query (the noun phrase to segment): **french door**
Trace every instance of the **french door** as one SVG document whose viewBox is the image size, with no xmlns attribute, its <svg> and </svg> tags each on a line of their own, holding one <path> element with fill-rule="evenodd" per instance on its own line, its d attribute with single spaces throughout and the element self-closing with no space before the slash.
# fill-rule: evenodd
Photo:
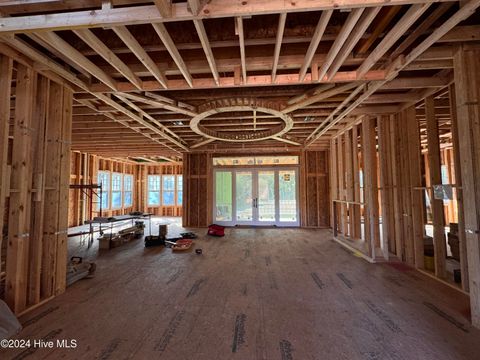
<svg viewBox="0 0 480 360">
<path fill-rule="evenodd" d="M 214 178 L 214 218 L 216 223 L 226 225 L 266 225 L 289 226 L 298 226 L 299 222 L 298 201 L 298 168 L 257 168 L 223 169 L 215 169 Z"/>
</svg>

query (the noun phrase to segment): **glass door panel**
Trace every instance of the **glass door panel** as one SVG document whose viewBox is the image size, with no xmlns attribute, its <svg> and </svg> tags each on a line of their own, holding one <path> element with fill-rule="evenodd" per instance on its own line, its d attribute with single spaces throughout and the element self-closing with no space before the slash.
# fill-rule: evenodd
<svg viewBox="0 0 480 360">
<path fill-rule="evenodd" d="M 297 197 L 296 174 L 296 170 L 279 170 L 279 222 L 297 222 Z"/>
<path fill-rule="evenodd" d="M 253 171 L 235 171 L 235 197 L 236 203 L 235 207 L 236 211 L 236 222 L 249 222 L 253 221 Z"/>
<path fill-rule="evenodd" d="M 275 222 L 276 217 L 275 204 L 275 171 L 258 171 L 258 187 L 257 202 L 256 206 L 258 211 L 258 222 Z"/>
<path fill-rule="evenodd" d="M 216 171 L 215 176 L 215 221 L 222 222 L 229 221 L 233 221 L 233 216 L 232 212 L 233 208 L 232 199 L 232 171 Z"/>
</svg>

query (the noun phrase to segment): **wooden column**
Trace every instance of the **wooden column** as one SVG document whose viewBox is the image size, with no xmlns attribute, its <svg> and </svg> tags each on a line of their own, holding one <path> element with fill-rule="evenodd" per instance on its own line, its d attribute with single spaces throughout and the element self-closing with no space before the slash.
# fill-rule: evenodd
<svg viewBox="0 0 480 360">
<path fill-rule="evenodd" d="M 5 208 L 6 197 L 9 196 L 10 182 L 8 160 L 8 142 L 9 132 L 11 88 L 12 82 L 12 70 L 13 62 L 11 58 L 1 55 L 0 56 L 0 145 L 0 226 L 0 273 L 4 270 L 1 263 L 2 255 L 3 221 L 3 216 Z"/>
<path fill-rule="evenodd" d="M 29 225 L 30 197 L 29 191 L 31 187 L 29 166 L 32 166 L 30 156 L 31 152 L 32 130 L 33 100 L 35 96 L 35 75 L 33 70 L 18 63 L 17 72 L 15 110 L 13 137 L 10 207 L 8 226 L 8 234 L 5 299 L 7 303 L 13 311 L 17 314 L 25 310 L 27 303 L 28 255 L 29 239 Z"/>
<path fill-rule="evenodd" d="M 391 146 L 390 161 L 392 168 L 393 208 L 395 239 L 395 253 L 400 260 L 403 259 L 404 254 L 403 247 L 403 218 L 402 201 L 401 192 L 402 194 L 401 186 L 402 186 L 400 174 L 401 170 L 399 153 L 398 148 L 398 140 L 399 114 L 394 115 L 390 115 L 391 129 L 391 137 L 390 142 Z"/>
<path fill-rule="evenodd" d="M 344 168 L 344 154 L 343 137 L 339 136 L 337 139 L 337 151 L 338 173 L 338 199 L 343 201 L 345 198 L 345 182 L 344 177 L 345 173 Z M 338 217 L 339 225 L 339 231 L 345 236 L 347 231 L 346 226 L 346 218 L 345 203 L 339 203 L 339 219 Z"/>
<path fill-rule="evenodd" d="M 31 161 L 33 165 L 33 182 L 32 187 L 35 192 L 32 199 L 32 222 L 29 253 L 29 269 L 28 304 L 32 305 L 36 304 L 40 301 L 41 287 L 42 252 L 45 199 L 45 185 L 44 176 L 47 165 L 46 151 L 47 143 L 47 138 L 46 129 L 48 122 L 48 113 L 49 91 L 50 81 L 42 76 L 38 77 L 35 99 L 34 118 L 33 125 L 35 133 L 33 150 L 31 156 Z"/>
<path fill-rule="evenodd" d="M 390 153 L 391 149 L 390 142 L 390 118 L 387 114 L 383 116 L 379 116 L 377 121 L 378 125 L 378 143 L 379 163 L 380 177 L 382 221 L 382 237 L 385 244 L 383 249 L 384 255 L 388 257 L 388 251 L 392 248 L 391 244 L 394 244 L 395 234 L 394 227 L 392 185 L 392 164 L 390 160 Z"/>
<path fill-rule="evenodd" d="M 346 200 L 350 202 L 354 201 L 354 188 L 353 173 L 352 134 L 351 130 L 349 130 L 344 133 L 345 149 L 345 173 L 346 195 Z M 346 209 L 348 213 L 348 225 L 347 236 L 353 237 L 353 230 L 354 226 L 353 221 L 353 208 L 356 207 L 352 204 L 346 205 Z"/>
<path fill-rule="evenodd" d="M 358 203 L 361 201 L 360 194 L 360 180 L 358 152 L 358 126 L 354 125 L 352 128 L 352 158 L 353 176 L 353 180 L 354 192 L 353 190 L 354 201 Z M 356 204 L 353 208 L 353 227 L 352 231 L 353 233 L 352 237 L 356 239 L 361 239 L 361 206 Z"/>
<path fill-rule="evenodd" d="M 480 49 L 470 49 L 465 45 L 461 45 L 457 50 L 454 56 L 454 72 L 458 125 L 459 150 L 464 210 L 465 233 L 469 274 L 471 313 L 473 325 L 480 328 Z"/>
<path fill-rule="evenodd" d="M 442 184 L 441 172 L 440 149 L 439 143 L 438 124 L 435 114 L 434 98 L 430 96 L 425 99 L 425 105 L 427 129 L 428 155 L 428 160 L 430 172 L 431 194 L 431 201 L 433 221 L 433 238 L 435 257 L 435 275 L 441 278 L 446 278 L 446 255 L 445 232 L 443 199 L 435 199 L 434 195 L 433 186 Z"/>
<path fill-rule="evenodd" d="M 457 104 L 456 101 L 455 85 L 453 84 L 449 86 L 450 109 L 451 113 L 451 126 L 454 163 L 454 169 L 456 189 L 458 222 L 458 234 L 460 254 L 461 277 L 463 290 L 469 291 L 469 283 L 468 264 L 465 230 L 464 209 L 463 192 L 462 185 L 461 164 L 460 153 L 459 154 L 460 145 L 458 130 Z"/>
<path fill-rule="evenodd" d="M 336 200 L 338 199 L 338 187 L 337 164 L 337 153 L 336 140 L 332 139 L 330 143 L 330 156 L 331 160 L 330 167 L 331 172 L 330 181 L 330 191 L 332 200 Z M 334 214 L 337 208 L 337 204 L 332 201 L 331 210 L 331 227 L 337 226 L 334 223 Z"/>
<path fill-rule="evenodd" d="M 369 255 L 374 259 L 376 258 L 376 248 L 380 248 L 379 223 L 378 185 L 377 167 L 376 144 L 375 118 L 371 117 L 366 117 L 362 123 L 363 148 L 364 168 L 364 178 L 365 200 L 365 218 L 369 220 L 365 222 L 365 236 Z"/>
<path fill-rule="evenodd" d="M 407 139 L 408 147 L 408 161 L 410 168 L 409 174 L 410 176 L 410 192 L 412 211 L 411 209 L 412 217 L 413 243 L 414 255 L 414 261 L 416 268 L 424 269 L 424 241 L 425 225 L 423 221 L 423 192 L 420 188 L 422 187 L 422 173 L 421 158 L 420 137 L 419 124 L 416 118 L 416 109 L 412 106 L 405 110 L 405 117 L 408 135 Z"/>
</svg>

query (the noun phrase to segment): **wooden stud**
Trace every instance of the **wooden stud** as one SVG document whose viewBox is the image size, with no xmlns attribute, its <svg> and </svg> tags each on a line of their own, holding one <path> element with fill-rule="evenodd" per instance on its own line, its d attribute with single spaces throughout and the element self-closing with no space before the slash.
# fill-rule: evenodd
<svg viewBox="0 0 480 360">
<path fill-rule="evenodd" d="M 430 173 L 430 182 L 432 187 L 431 196 L 431 204 L 433 220 L 433 236 L 435 255 L 435 275 L 441 278 L 446 278 L 446 254 L 445 231 L 443 199 L 435 199 L 434 195 L 433 186 L 442 184 L 440 153 L 438 126 L 438 122 L 435 115 L 435 111 L 434 98 L 430 96 L 425 99 L 427 131 L 428 153 L 428 158 Z"/>
<path fill-rule="evenodd" d="M 15 112 L 12 156 L 11 189 L 17 190 L 10 193 L 10 209 L 8 223 L 8 233 L 6 277 L 5 299 L 10 308 L 17 314 L 26 309 L 27 301 L 28 257 L 28 251 L 30 236 L 29 231 L 30 225 L 28 216 L 30 206 L 29 189 L 31 185 L 29 176 L 31 163 L 30 158 L 31 152 L 32 130 L 33 101 L 35 94 L 35 75 L 32 69 L 19 64 L 17 68 Z"/>
<path fill-rule="evenodd" d="M 5 208 L 6 199 L 10 191 L 10 183 L 8 161 L 9 126 L 11 103 L 11 92 L 12 78 L 13 60 L 6 56 L 0 54 L 0 145 L 0 211 L 3 215 Z M 4 270 L 1 262 L 2 256 L 2 245 L 3 235 L 0 238 L 0 273 Z M 0 226 L 0 234 L 3 234 L 3 228 L 4 224 L 3 217 Z"/>
<path fill-rule="evenodd" d="M 468 49 L 461 45 L 457 50 L 454 57 L 454 70 L 458 134 L 459 144 L 460 165 L 462 186 L 462 197 L 464 209 L 465 235 L 468 263 L 471 317 L 473 325 L 480 328 L 480 222 L 480 193 L 478 175 L 480 171 L 479 163 L 480 155 L 479 129 L 480 117 L 480 50 Z"/>
</svg>

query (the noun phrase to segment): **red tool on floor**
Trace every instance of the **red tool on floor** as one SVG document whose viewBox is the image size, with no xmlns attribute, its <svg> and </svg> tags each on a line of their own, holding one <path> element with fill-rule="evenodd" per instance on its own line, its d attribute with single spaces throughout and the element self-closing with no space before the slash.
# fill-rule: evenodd
<svg viewBox="0 0 480 360">
<path fill-rule="evenodd" d="M 225 227 L 216 224 L 212 224 L 210 225 L 209 225 L 207 234 L 213 236 L 222 237 L 226 234 L 224 233 Z"/>
</svg>

